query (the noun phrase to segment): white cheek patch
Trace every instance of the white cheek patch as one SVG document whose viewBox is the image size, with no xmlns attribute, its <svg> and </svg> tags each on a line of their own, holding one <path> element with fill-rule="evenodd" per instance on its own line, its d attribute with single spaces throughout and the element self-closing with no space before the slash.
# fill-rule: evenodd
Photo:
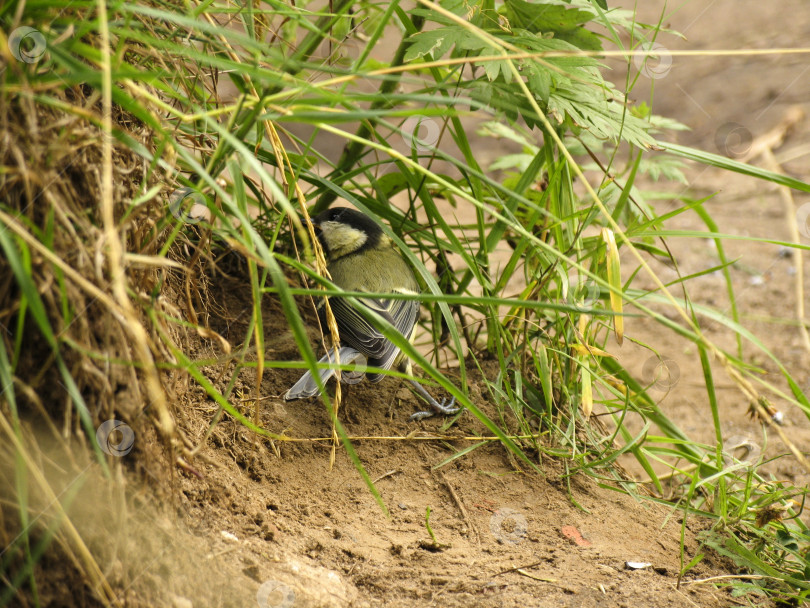
<svg viewBox="0 0 810 608">
<path fill-rule="evenodd" d="M 322 223 L 321 226 L 323 237 L 333 257 L 339 257 L 353 252 L 360 248 L 367 241 L 368 237 L 365 233 L 359 230 L 352 228 L 345 224 L 330 221 Z"/>
</svg>

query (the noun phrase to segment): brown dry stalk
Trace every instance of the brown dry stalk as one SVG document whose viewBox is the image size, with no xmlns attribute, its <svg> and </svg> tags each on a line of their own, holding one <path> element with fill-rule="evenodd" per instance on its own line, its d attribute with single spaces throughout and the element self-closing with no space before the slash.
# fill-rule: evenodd
<svg viewBox="0 0 810 608">
<path fill-rule="evenodd" d="M 804 117 L 804 112 L 799 106 L 793 106 L 787 110 L 783 119 L 778 125 L 752 142 L 751 149 L 742 160 L 746 162 L 758 156 L 762 157 L 766 169 L 779 173 L 784 173 L 783 168 L 774 156 L 773 151 L 781 146 L 789 133 Z M 794 260 L 796 271 L 794 279 L 794 286 L 796 301 L 796 314 L 799 324 L 799 329 L 805 349 L 810 357 L 810 334 L 807 329 L 808 321 L 806 316 L 803 259 L 801 250 L 795 250 L 794 255 Z M 790 188 L 779 184 L 778 190 L 784 205 L 787 225 L 792 243 L 800 244 L 800 234 L 797 222 L 796 205 Z"/>
<path fill-rule="evenodd" d="M 331 279 L 326 266 L 326 260 L 319 242 L 315 235 L 313 226 L 306 207 L 306 198 L 297 180 L 293 184 L 309 235 L 310 241 L 313 245 L 316 268 L 320 275 Z M 265 132 L 277 158 L 279 167 L 286 165 L 291 175 L 296 175 L 294 170 L 274 125 L 271 121 L 264 121 Z M 341 371 L 337 369 L 335 373 L 337 380 L 333 404 L 332 433 L 333 444 L 330 456 L 330 468 L 334 466 L 336 455 L 336 450 L 339 440 L 336 428 L 336 423 L 341 401 Z M 338 346 L 340 342 L 338 327 L 327 298 L 324 303 L 324 308 L 332 342 L 335 347 L 335 364 L 340 366 L 340 359 Z M 258 404 L 260 400 L 260 390 L 264 367 L 264 356 L 263 349 L 257 347 L 257 375 L 254 411 L 254 424 L 259 425 L 258 414 Z M 242 63 L 242 57 L 234 51 L 224 35 L 219 35 L 220 40 L 229 51 L 230 58 L 237 63 Z M 260 98 L 249 76 L 245 74 L 245 80 L 256 100 Z M 215 24 L 212 15 L 204 13 L 205 18 L 213 25 Z M 255 330 L 255 340 L 259 346 L 260 338 L 258 326 Z M 283 170 L 280 177 L 284 185 L 289 185 Z"/>
<path fill-rule="evenodd" d="M 137 315 L 127 292 L 127 277 L 124 262 L 124 248 L 114 213 L 113 180 L 113 167 L 112 84 L 109 31 L 106 2 L 99 0 L 98 5 L 102 82 L 102 173 L 100 206 L 112 291 L 123 315 L 123 327 L 130 337 L 143 370 L 150 403 L 150 412 L 154 412 L 158 428 L 164 439 L 172 445 L 176 443 L 175 422 L 169 411 L 166 395 L 158 374 L 146 331 Z"/>
</svg>

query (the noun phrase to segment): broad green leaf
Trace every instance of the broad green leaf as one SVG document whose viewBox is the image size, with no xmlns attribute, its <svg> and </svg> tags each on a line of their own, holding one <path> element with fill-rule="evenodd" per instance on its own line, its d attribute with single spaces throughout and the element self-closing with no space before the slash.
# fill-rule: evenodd
<svg viewBox="0 0 810 608">
<path fill-rule="evenodd" d="M 421 32 L 410 37 L 411 43 L 406 52 L 404 58 L 406 62 L 430 55 L 433 60 L 438 60 L 453 48 L 452 47 L 462 41 L 467 35 L 465 30 L 456 25 Z"/>
<path fill-rule="evenodd" d="M 513 28 L 521 28 L 536 34 L 544 34 L 553 33 L 554 37 L 568 42 L 581 49 L 588 50 L 601 50 L 602 46 L 598 37 L 592 32 L 583 28 L 582 25 L 593 19 L 594 13 L 587 11 L 553 4 L 528 2 L 524 0 L 506 0 L 503 9 Z"/>
</svg>

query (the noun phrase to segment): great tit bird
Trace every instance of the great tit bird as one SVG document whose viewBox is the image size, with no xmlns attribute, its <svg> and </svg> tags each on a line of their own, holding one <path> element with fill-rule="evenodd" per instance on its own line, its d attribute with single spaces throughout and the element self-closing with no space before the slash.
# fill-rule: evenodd
<svg viewBox="0 0 810 608">
<path fill-rule="evenodd" d="M 352 208 L 330 208 L 311 219 L 327 260 L 327 268 L 335 285 L 346 291 L 382 294 L 387 293 L 417 294 L 419 290 L 414 274 L 391 240 L 371 218 Z M 386 370 L 397 364 L 403 373 L 413 376 L 411 361 L 349 302 L 341 297 L 331 297 L 329 303 L 336 320 L 341 341 L 338 350 L 341 364 L 348 364 L 355 361 Z M 413 339 L 419 310 L 419 302 L 415 300 L 372 298 L 357 298 L 358 303 L 369 308 L 392 325 L 404 336 Z M 310 372 L 306 372 L 301 378 L 283 397 L 289 400 L 316 396 L 320 390 Z M 414 379 L 409 380 L 436 413 L 451 415 L 459 410 L 453 406 L 455 398 L 448 404 L 438 402 Z M 342 381 L 351 384 L 359 382 L 364 376 L 372 383 L 380 382 L 384 373 L 341 372 Z M 334 373 L 333 369 L 323 369 L 319 372 L 324 384 Z M 319 362 L 335 363 L 334 347 Z M 417 420 L 435 414 L 429 411 L 415 413 L 411 418 Z M 318 311 L 322 326 L 326 327 L 324 307 L 320 305 Z"/>
</svg>

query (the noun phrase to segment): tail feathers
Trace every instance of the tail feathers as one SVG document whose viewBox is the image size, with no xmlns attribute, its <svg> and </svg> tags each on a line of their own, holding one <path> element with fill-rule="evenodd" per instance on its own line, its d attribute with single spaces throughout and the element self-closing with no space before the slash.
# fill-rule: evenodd
<svg viewBox="0 0 810 608">
<path fill-rule="evenodd" d="M 355 384 L 361 380 L 365 374 L 366 357 L 352 347 L 340 346 L 339 355 L 341 366 L 357 361 L 359 366 L 352 372 L 342 372 L 341 377 L 344 383 Z M 313 397 L 319 394 L 319 388 L 311 373 L 307 371 L 284 395 L 284 400 L 290 400 Z M 335 369 L 321 369 L 317 371 L 324 385 L 335 373 Z M 318 363 L 335 363 L 334 349 L 330 349 L 327 354 L 320 359 Z"/>
</svg>

